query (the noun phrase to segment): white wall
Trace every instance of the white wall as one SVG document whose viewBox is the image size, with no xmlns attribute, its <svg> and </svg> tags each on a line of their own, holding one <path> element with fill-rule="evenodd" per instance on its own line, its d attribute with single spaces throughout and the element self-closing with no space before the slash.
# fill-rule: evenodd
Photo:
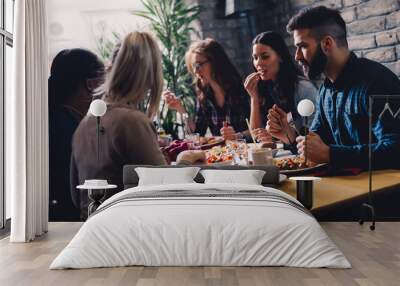
<svg viewBox="0 0 400 286">
<path fill-rule="evenodd" d="M 147 21 L 142 18 L 132 15 L 130 11 L 137 10 L 142 10 L 143 8 L 140 0 L 47 0 L 48 14 L 49 38 L 49 44 L 50 62 L 59 51 L 66 48 L 86 48 L 98 54 L 95 40 L 100 34 L 103 28 L 105 33 L 112 38 L 111 31 L 116 32 L 123 35 L 132 30 L 142 30 L 146 29 Z"/>
</svg>

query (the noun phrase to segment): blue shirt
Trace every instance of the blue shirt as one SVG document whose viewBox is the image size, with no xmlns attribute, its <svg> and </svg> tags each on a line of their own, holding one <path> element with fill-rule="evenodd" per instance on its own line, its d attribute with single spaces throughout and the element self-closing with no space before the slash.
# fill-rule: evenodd
<svg viewBox="0 0 400 286">
<path fill-rule="evenodd" d="M 359 58 L 352 52 L 348 61 L 335 82 L 326 79 L 320 88 L 315 117 L 310 129 L 318 134 L 325 143 L 330 146 L 330 162 L 333 167 L 358 167 L 364 169 L 368 168 L 369 120 L 369 95 L 399 95 L 399 98 L 387 98 L 391 108 L 396 112 L 400 107 L 400 81 L 395 74 L 381 64 L 364 58 Z M 400 114 L 396 119 L 388 112 L 380 116 L 386 102 L 386 98 L 374 100 L 372 112 L 372 136 L 373 168 L 400 168 Z"/>
</svg>

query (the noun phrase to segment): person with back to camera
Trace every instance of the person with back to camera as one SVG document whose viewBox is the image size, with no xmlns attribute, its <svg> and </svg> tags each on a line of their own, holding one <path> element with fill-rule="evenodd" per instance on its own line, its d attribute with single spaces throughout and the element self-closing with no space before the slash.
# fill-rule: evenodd
<svg viewBox="0 0 400 286">
<path fill-rule="evenodd" d="M 54 59 L 51 66 L 51 73 L 48 80 L 49 102 L 49 221 L 75 221 L 79 220 L 79 211 L 74 207 L 69 190 L 69 171 L 71 152 L 72 137 L 79 123 L 87 112 L 95 89 L 101 84 L 104 74 L 104 66 L 97 56 L 91 52 L 83 49 L 67 49 L 59 52 Z"/>
<path fill-rule="evenodd" d="M 293 34 L 296 51 L 295 59 L 301 64 L 304 74 L 310 78 L 314 78 L 323 72 L 326 78 L 320 89 L 314 120 L 310 128 L 312 132 L 307 137 L 307 158 L 313 163 L 328 163 L 335 168 L 354 167 L 364 169 L 368 168 L 369 127 L 369 96 L 374 94 L 385 95 L 400 95 L 400 81 L 396 75 L 383 65 L 368 59 L 358 58 L 348 47 L 346 25 L 339 11 L 321 6 L 303 9 L 290 20 L 287 26 L 287 31 Z M 379 115 L 383 109 L 384 102 L 376 102 L 373 108 L 372 128 L 373 136 L 372 149 L 374 164 L 373 168 L 400 168 L 400 124 L 388 113 L 380 119 Z M 304 155 L 305 147 L 304 137 L 297 137 L 297 147 L 300 153 Z M 394 110 L 399 109 L 399 99 L 392 101 Z M 285 136 L 279 131 L 274 131 L 274 136 Z"/>
<path fill-rule="evenodd" d="M 96 118 L 88 114 L 81 122 L 74 135 L 71 162 L 71 179 L 70 186 L 75 205 L 81 209 L 81 219 L 87 219 L 88 198 L 86 192 L 76 192 L 76 186 L 84 183 L 85 179 L 102 178 L 107 179 L 109 183 L 117 185 L 117 189 L 107 195 L 110 196 L 123 190 L 122 174 L 124 165 L 131 164 L 154 165 L 166 165 L 165 160 L 157 142 L 155 128 L 151 120 L 158 111 L 163 83 L 161 59 L 161 55 L 158 45 L 150 34 L 143 32 L 131 32 L 124 39 L 104 83 L 98 90 L 107 105 L 107 111 L 101 119 L 101 124 L 104 131 L 100 139 L 101 149 L 99 161 L 97 159 L 97 149 L 93 147 L 97 145 Z M 204 160 L 204 152 L 192 152 L 182 153 L 179 158 L 180 162 L 190 163 L 200 160 Z M 146 114 L 137 108 L 145 99 L 149 104 Z"/>
<path fill-rule="evenodd" d="M 252 62 L 255 72 L 248 76 L 244 84 L 251 98 L 251 111 L 250 124 L 255 136 L 262 142 L 271 142 L 271 135 L 277 135 L 273 132 L 273 128 L 279 128 L 271 115 L 272 114 L 279 117 L 279 121 L 283 124 L 285 132 L 285 136 L 275 136 L 288 146 L 295 141 L 297 134 L 296 130 L 300 130 L 303 124 L 301 116 L 297 113 L 297 104 L 304 99 L 309 99 L 313 102 L 316 102 L 317 90 L 313 83 L 303 77 L 293 61 L 288 49 L 283 38 L 277 33 L 272 31 L 268 31 L 259 34 L 254 39 L 252 43 Z"/>
</svg>

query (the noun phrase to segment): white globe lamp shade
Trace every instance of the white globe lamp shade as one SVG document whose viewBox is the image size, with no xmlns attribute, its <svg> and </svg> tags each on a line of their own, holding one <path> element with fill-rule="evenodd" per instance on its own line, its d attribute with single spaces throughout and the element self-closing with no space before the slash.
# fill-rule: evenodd
<svg viewBox="0 0 400 286">
<path fill-rule="evenodd" d="M 304 99 L 300 101 L 297 107 L 297 109 L 300 115 L 306 117 L 310 116 L 314 113 L 314 109 L 315 109 L 314 105 L 312 101 L 308 99 Z"/>
<path fill-rule="evenodd" d="M 89 112 L 93 115 L 97 117 L 101 117 L 102 116 L 106 113 L 107 109 L 106 103 L 102 100 L 101 99 L 97 99 L 93 101 L 92 101 L 89 108 Z"/>
</svg>

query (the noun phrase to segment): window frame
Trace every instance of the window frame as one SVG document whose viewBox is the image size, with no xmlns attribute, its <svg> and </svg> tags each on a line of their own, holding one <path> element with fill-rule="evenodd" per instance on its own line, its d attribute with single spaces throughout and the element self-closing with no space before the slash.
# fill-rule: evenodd
<svg viewBox="0 0 400 286">
<path fill-rule="evenodd" d="M 0 28 L 0 96 L 0 235 L 4 235 L 4 233 L 9 232 L 10 224 L 10 219 L 7 220 L 6 215 L 6 201 L 5 178 L 5 125 L 5 113 L 6 79 L 6 46 L 13 48 L 13 34 L 6 30 L 6 23 L 7 19 L 6 10 L 6 0 L 0 0 L 0 11 L 1 15 Z M 15 0 L 12 0 L 13 9 L 12 10 L 14 14 Z M 13 17 L 14 15 L 10 16 Z"/>
</svg>

